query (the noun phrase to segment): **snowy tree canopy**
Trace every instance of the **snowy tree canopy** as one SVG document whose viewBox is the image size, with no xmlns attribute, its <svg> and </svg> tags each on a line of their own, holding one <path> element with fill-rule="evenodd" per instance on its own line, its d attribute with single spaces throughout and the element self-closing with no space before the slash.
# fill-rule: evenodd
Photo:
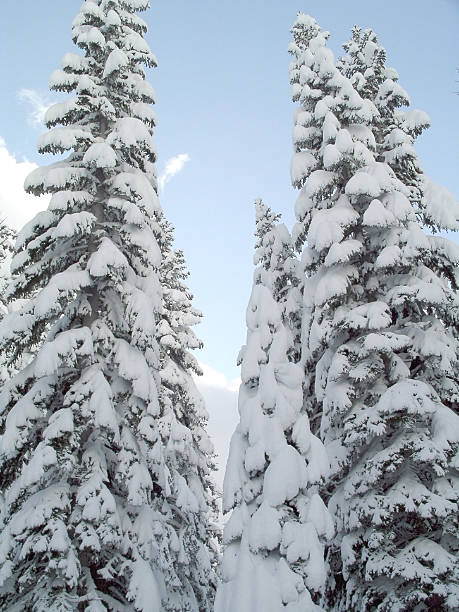
<svg viewBox="0 0 459 612">
<path fill-rule="evenodd" d="M 332 536 L 331 520 L 318 493 L 318 485 L 327 473 L 328 465 L 323 446 L 309 431 L 308 418 L 303 409 L 302 374 L 300 367 L 288 359 L 293 353 L 294 339 L 286 309 L 290 270 L 294 264 L 289 233 L 270 209 L 258 201 L 256 205 L 257 219 L 254 285 L 247 311 L 247 342 L 240 354 L 242 382 L 239 394 L 240 423 L 233 435 L 224 483 L 223 509 L 228 514 L 224 532 L 223 581 L 217 594 L 216 612 L 291 611 L 304 612 L 318 609 L 314 601 L 325 579 L 323 556 L 323 541 Z"/>
<path fill-rule="evenodd" d="M 69 154 L 62 160 L 32 172 L 24 183 L 28 193 L 52 195 L 48 210 L 40 213 L 20 231 L 12 264 L 14 275 L 9 298 L 28 298 L 23 307 L 0 322 L 0 341 L 5 356 L 13 365 L 25 350 L 37 354 L 4 388 L 0 397 L 1 534 L 0 539 L 0 608 L 11 610 L 128 610 L 200 611 L 212 609 L 214 551 L 207 519 L 214 503 L 209 482 L 208 443 L 204 433 L 205 413 L 201 406 L 188 417 L 177 412 L 190 406 L 161 391 L 162 333 L 157 329 L 164 303 L 161 285 L 163 237 L 155 167 L 153 92 L 142 67 L 157 64 L 145 40 L 146 24 L 135 12 L 147 9 L 147 0 L 85 0 L 73 23 L 72 36 L 81 53 L 67 53 L 49 81 L 52 89 L 72 94 L 70 98 L 51 107 L 46 114 L 47 133 L 40 138 L 39 151 Z M 192 321 L 178 321 L 174 331 L 185 350 L 191 347 L 187 327 Z M 188 363 L 179 363 L 186 383 Z M 190 570 L 190 557 L 197 566 Z"/>
<path fill-rule="evenodd" d="M 336 522 L 337 536 L 328 549 L 328 577 L 324 605 L 333 610 L 409 610 L 430 608 L 454 610 L 458 605 L 457 543 L 458 517 L 457 459 L 459 424 L 456 412 L 459 395 L 457 324 L 458 318 L 457 275 L 458 247 L 445 239 L 427 235 L 420 223 L 428 214 L 413 191 L 419 174 L 414 156 L 409 155 L 412 165 L 405 174 L 388 154 L 395 142 L 380 139 L 395 130 L 383 120 L 407 99 L 383 65 L 384 57 L 372 34 L 353 32 L 361 47 L 355 55 L 352 71 L 345 61 L 339 71 L 326 44 L 327 36 L 311 17 L 300 14 L 293 28 L 291 78 L 294 100 L 300 103 L 295 119 L 292 183 L 301 189 L 296 206 L 298 222 L 294 231 L 306 273 L 303 296 L 302 347 L 309 401 L 308 410 L 331 459 L 331 476 L 323 491 Z M 417 115 L 403 133 L 412 139 L 427 121 Z M 375 61 L 371 71 L 361 67 L 371 57 Z M 448 219 L 447 210 L 437 215 Z M 384 135 L 381 125 L 391 129 Z"/>
<path fill-rule="evenodd" d="M 372 101 L 379 111 L 372 125 L 376 143 L 378 160 L 385 162 L 391 167 L 395 174 L 409 190 L 407 194 L 416 211 L 419 221 L 435 233 L 443 229 L 452 230 L 459 230 L 459 204 L 446 189 L 435 184 L 425 175 L 414 147 L 414 140 L 431 124 L 427 113 L 417 109 L 401 110 L 401 108 L 410 104 L 409 94 L 399 84 L 397 70 L 386 66 L 386 51 L 380 44 L 375 33 L 370 28 L 363 31 L 355 26 L 352 31 L 352 38 L 343 45 L 347 55 L 339 59 L 338 66 L 342 73 L 349 78 L 357 91 L 364 97 Z"/>
<path fill-rule="evenodd" d="M 10 228 L 4 221 L 0 219 L 0 321 L 8 312 L 7 302 L 5 298 L 7 288 L 9 280 L 9 267 L 11 258 L 14 248 L 14 244 L 16 236 L 16 232 Z M 0 355 L 0 385 L 4 385 L 10 374 L 9 369 L 6 361 L 4 357 Z"/>
<path fill-rule="evenodd" d="M 163 306 L 158 331 L 161 371 L 161 392 L 160 396 L 161 414 L 158 424 L 165 450 L 164 459 L 169 479 L 163 484 L 168 493 L 168 503 L 171 523 L 177 525 L 176 534 L 178 542 L 176 565 L 180 587 L 174 595 L 176 599 L 175 610 L 213 611 L 219 536 L 217 494 L 211 475 L 215 468 L 213 447 L 205 429 L 208 417 L 203 400 L 194 382 L 192 374 L 202 375 L 200 367 L 190 350 L 201 347 L 202 343 L 190 328 L 200 321 L 202 314 L 191 305 L 192 296 L 185 284 L 188 275 L 182 251 L 173 248 L 173 228 L 163 217 L 160 221 L 162 232 L 161 245 L 163 256 L 160 272 L 163 301 Z"/>
</svg>

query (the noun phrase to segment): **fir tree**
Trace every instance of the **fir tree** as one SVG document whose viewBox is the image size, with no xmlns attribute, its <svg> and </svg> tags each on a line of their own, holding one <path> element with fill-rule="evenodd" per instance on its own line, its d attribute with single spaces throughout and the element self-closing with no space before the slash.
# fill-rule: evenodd
<svg viewBox="0 0 459 612">
<path fill-rule="evenodd" d="M 297 202 L 297 245 L 308 243 L 302 254 L 306 270 L 303 325 L 303 361 L 313 394 L 309 410 L 320 417 L 320 433 L 331 459 L 331 477 L 324 492 L 336 521 L 337 536 L 328 551 L 329 574 L 325 603 L 330 610 L 387 610 L 454 609 L 458 606 L 458 575 L 457 460 L 459 425 L 455 411 L 459 397 L 458 344 L 454 334 L 458 313 L 457 284 L 449 273 L 435 265 L 442 257 L 449 262 L 449 270 L 459 262 L 459 251 L 453 243 L 426 235 L 418 220 L 421 213 L 420 194 L 414 195 L 415 181 L 390 166 L 388 135 L 376 129 L 385 114 L 373 103 L 375 92 L 369 79 L 358 93 L 348 78 L 336 69 L 331 51 L 325 48 L 327 36 L 310 17 L 300 14 L 293 28 L 291 77 L 294 99 L 302 102 L 295 123 L 293 181 L 302 190 Z"/>
<path fill-rule="evenodd" d="M 0 321 L 8 312 L 8 305 L 5 297 L 10 276 L 9 271 L 10 261 L 14 248 L 14 244 L 16 236 L 16 232 L 7 226 L 4 220 L 0 220 Z M 11 370 L 4 355 L 0 364 L 0 388 L 7 381 L 11 374 Z"/>
<path fill-rule="evenodd" d="M 224 485 L 223 509 L 230 514 L 224 529 L 223 582 L 217 595 L 216 612 L 252 612 L 257 609 L 266 612 L 318 610 L 314 600 L 324 581 L 323 539 L 332 535 L 331 521 L 317 491 L 317 485 L 325 476 L 328 466 L 322 444 L 309 431 L 308 417 L 303 410 L 302 387 L 303 378 L 301 368 L 290 360 L 295 353 L 295 341 L 286 306 L 295 262 L 289 233 L 270 209 L 258 201 L 256 205 L 256 242 L 254 285 L 247 311 L 247 343 L 240 352 L 242 382 L 239 395 L 240 422 L 232 438 Z"/>
<path fill-rule="evenodd" d="M 188 351 L 203 346 L 190 327 L 200 322 L 202 314 L 191 305 L 192 296 L 185 284 L 188 275 L 183 252 L 173 248 L 173 228 L 163 217 L 160 222 L 162 233 L 162 260 L 160 275 L 163 299 L 163 307 L 157 333 L 160 345 L 161 383 L 161 415 L 158 424 L 165 450 L 164 459 L 168 477 L 163 486 L 167 493 L 169 522 L 177 525 L 175 537 L 178 542 L 175 565 L 180 587 L 175 594 L 177 601 L 174 609 L 209 611 L 213 610 L 216 581 L 216 567 L 218 559 L 217 494 L 211 475 L 215 468 L 213 447 L 205 429 L 208 417 L 203 400 L 194 382 L 192 375 L 203 375 L 196 358 Z M 194 607 L 190 607 L 190 602 L 194 602 Z"/>
<path fill-rule="evenodd" d="M 147 9 L 147 0 L 85 0 L 73 24 L 73 39 L 84 54 L 65 54 L 61 69 L 52 74 L 50 88 L 75 94 L 50 108 L 45 116 L 49 131 L 39 141 L 40 152 L 71 153 L 63 160 L 35 171 L 26 179 L 26 190 L 35 194 L 52 193 L 49 209 L 37 215 L 19 234 L 12 266 L 15 275 L 9 297 L 29 299 L 20 310 L 6 317 L 0 325 L 1 348 L 13 362 L 25 351 L 37 354 L 4 388 L 0 398 L 0 457 L 2 505 L 0 545 L 0 608 L 11 610 L 143 610 L 186 611 L 210 610 L 213 576 L 205 526 L 209 496 L 200 496 L 201 474 L 208 491 L 204 435 L 196 424 L 204 425 L 203 413 L 187 416 L 193 423 L 175 439 L 180 423 L 168 434 L 162 421 L 167 411 L 179 413 L 176 397 L 168 397 L 161 389 L 161 352 L 157 325 L 163 306 L 161 271 L 163 235 L 155 169 L 153 94 L 142 67 L 157 64 L 145 40 L 146 24 L 135 12 Z M 193 481 L 188 471 L 181 476 L 181 464 L 173 456 L 173 447 L 185 444 L 189 439 L 200 471 Z M 194 555 L 200 568 L 190 571 L 187 555 Z M 208 583 L 203 585 L 202 572 L 208 572 Z"/>
</svg>

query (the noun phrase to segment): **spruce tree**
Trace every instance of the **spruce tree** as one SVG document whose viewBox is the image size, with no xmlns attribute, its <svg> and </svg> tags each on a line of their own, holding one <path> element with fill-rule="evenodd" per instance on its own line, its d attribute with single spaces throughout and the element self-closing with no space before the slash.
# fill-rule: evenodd
<svg viewBox="0 0 459 612">
<path fill-rule="evenodd" d="M 52 195 L 48 210 L 38 214 L 19 234 L 12 266 L 14 274 L 10 298 L 27 298 L 21 309 L 5 318 L 0 325 L 1 350 L 14 362 L 26 351 L 37 354 L 4 388 L 0 398 L 0 480 L 2 497 L 0 547 L 0 608 L 11 610 L 88 610 L 198 611 L 211 609 L 213 577 L 212 555 L 206 526 L 209 496 L 200 496 L 201 475 L 208 491 L 205 438 L 198 426 L 204 426 L 205 414 L 182 416 L 175 397 L 168 398 L 161 385 L 161 350 L 157 325 L 163 308 L 161 281 L 163 238 L 155 168 L 153 89 L 146 80 L 143 67 L 157 64 L 145 40 L 146 24 L 135 12 L 147 9 L 147 0 L 85 0 L 73 24 L 73 40 L 84 54 L 67 53 L 49 81 L 52 89 L 72 93 L 72 97 L 51 107 L 46 114 L 47 133 L 39 141 L 40 152 L 69 153 L 63 160 L 32 172 L 24 183 L 28 193 Z M 189 444 L 199 471 L 193 478 L 181 468 L 179 447 Z M 180 430 L 180 421 L 168 432 L 163 421 L 168 411 L 194 422 Z M 190 570 L 190 555 L 201 567 Z"/>
<path fill-rule="evenodd" d="M 163 256 L 160 271 L 163 305 L 157 332 L 160 347 L 161 413 L 158 423 L 165 451 L 164 457 L 167 479 L 163 486 L 168 492 L 168 517 L 170 522 L 177 525 L 175 536 L 178 542 L 175 565 L 181 587 L 176 592 L 177 602 L 174 609 L 185 610 L 213 611 L 219 539 L 217 493 L 211 473 L 215 470 L 214 450 L 205 428 L 208 418 L 204 403 L 192 376 L 202 376 L 202 370 L 190 350 L 202 347 L 202 343 L 190 327 L 200 322 L 202 315 L 191 303 L 193 297 L 185 283 L 188 274 L 183 252 L 174 248 L 174 230 L 164 217 L 159 221 L 162 231 L 161 247 Z"/>
<path fill-rule="evenodd" d="M 8 312 L 8 305 L 6 299 L 6 293 L 10 276 L 9 270 L 11 257 L 14 249 L 14 244 L 16 236 L 16 232 L 9 227 L 4 220 L 0 220 L 0 321 Z M 7 362 L 6 356 L 1 356 L 0 367 L 0 388 L 8 379 L 11 373 L 11 369 Z"/>
<path fill-rule="evenodd" d="M 232 437 L 224 484 L 223 509 L 229 516 L 224 529 L 223 581 L 218 591 L 216 607 L 217 612 L 289 611 L 304 612 L 318 609 L 314 601 L 324 581 L 323 540 L 332 535 L 331 520 L 317 491 L 317 485 L 325 477 L 328 467 L 322 444 L 310 432 L 307 414 L 303 410 L 302 369 L 291 360 L 295 353 L 295 334 L 287 306 L 296 264 L 288 230 L 268 208 L 259 201 L 256 205 L 256 241 L 254 284 L 247 311 L 247 341 L 239 356 L 242 381 L 239 394 L 240 422 Z"/>
<path fill-rule="evenodd" d="M 361 97 L 347 77 L 337 70 L 324 34 L 312 18 L 301 14 L 293 28 L 291 78 L 295 100 L 302 102 L 296 117 L 294 140 L 296 148 L 293 179 L 302 190 L 297 202 L 297 234 L 299 247 L 307 240 L 303 253 L 307 277 L 304 290 L 303 361 L 314 395 L 309 408 L 320 417 L 320 433 L 331 460 L 331 477 L 323 493 L 336 520 L 337 536 L 328 550 L 328 581 L 324 605 L 333 610 L 387 610 L 455 609 L 458 605 L 458 581 L 457 454 L 459 439 L 459 420 L 453 409 L 459 400 L 457 324 L 458 302 L 455 281 L 435 265 L 440 255 L 457 265 L 459 254 L 456 245 L 427 235 L 421 226 L 411 184 L 393 170 L 382 154 L 375 128 L 382 114 L 364 89 Z"/>
</svg>

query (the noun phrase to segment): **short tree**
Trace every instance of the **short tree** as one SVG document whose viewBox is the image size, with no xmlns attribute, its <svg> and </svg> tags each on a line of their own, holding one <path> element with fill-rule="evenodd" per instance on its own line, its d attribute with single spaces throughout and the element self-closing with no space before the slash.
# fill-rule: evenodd
<svg viewBox="0 0 459 612">
<path fill-rule="evenodd" d="M 199 322 L 203 315 L 191 305 L 192 296 L 185 283 L 188 276 L 183 252 L 174 248 L 174 234 L 172 225 L 163 217 L 160 221 L 162 232 L 161 248 L 163 257 L 160 272 L 160 281 L 163 298 L 163 306 L 157 332 L 160 347 L 161 411 L 158 426 L 164 446 L 164 479 L 161 485 L 166 493 L 169 523 L 176 526 L 174 537 L 178 543 L 173 549 L 176 556 L 173 569 L 179 579 L 170 583 L 177 585 L 170 597 L 174 602 L 173 610 L 186 610 L 213 611 L 216 583 L 219 531 L 217 525 L 218 519 L 217 492 L 211 475 L 215 468 L 213 447 L 205 429 L 208 417 L 203 400 L 194 382 L 193 375 L 201 376 L 202 370 L 190 350 L 202 347 L 202 343 L 194 334 L 191 327 Z"/>
<path fill-rule="evenodd" d="M 270 209 L 258 201 L 256 205 L 256 244 L 254 284 L 247 311 L 247 342 L 240 354 L 242 382 L 239 395 L 240 422 L 232 438 L 224 485 L 223 509 L 230 514 L 224 530 L 223 582 L 217 595 L 216 612 L 252 612 L 257 609 L 266 612 L 317 610 L 314 600 L 325 578 L 322 539 L 332 535 L 331 521 L 317 491 L 317 485 L 325 476 L 328 466 L 322 444 L 310 433 L 308 419 L 303 409 L 302 383 L 303 379 L 301 368 L 290 360 L 294 352 L 294 339 L 286 308 L 295 263 L 289 233 Z"/>
<path fill-rule="evenodd" d="M 16 232 L 9 227 L 4 220 L 0 220 L 0 321 L 8 312 L 8 306 L 6 298 L 6 293 L 10 276 L 9 267 L 10 269 L 10 261 L 13 253 L 15 240 L 16 236 Z M 3 355 L 0 364 L 0 388 L 9 378 L 11 374 L 11 369 L 7 361 L 6 355 Z"/>
</svg>

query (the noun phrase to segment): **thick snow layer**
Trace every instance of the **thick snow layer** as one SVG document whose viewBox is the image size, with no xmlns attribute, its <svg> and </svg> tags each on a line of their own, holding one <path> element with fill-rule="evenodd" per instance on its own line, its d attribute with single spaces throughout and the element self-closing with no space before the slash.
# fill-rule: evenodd
<svg viewBox="0 0 459 612">
<path fill-rule="evenodd" d="M 45 343 L 38 352 L 35 362 L 35 377 L 40 378 L 55 373 L 62 364 L 75 365 L 78 357 L 93 355 L 93 350 L 92 337 L 88 328 L 82 328 L 65 331 L 58 334 L 52 342 Z"/>
<path fill-rule="evenodd" d="M 93 27 L 89 27 L 81 31 L 78 36 L 76 41 L 79 46 L 84 47 L 92 45 L 95 45 L 101 48 L 104 48 L 106 44 L 106 41 L 102 33 L 99 28 Z"/>
<path fill-rule="evenodd" d="M 93 144 L 88 148 L 83 157 L 83 163 L 94 167 L 103 169 L 114 168 L 117 164 L 117 158 L 116 153 L 110 145 L 104 142 L 98 142 Z"/>
<path fill-rule="evenodd" d="M 343 239 L 345 229 L 353 225 L 358 217 L 358 213 L 351 207 L 345 198 L 341 198 L 332 208 L 317 211 L 312 218 L 309 228 L 307 238 L 309 246 L 319 251 L 329 247 L 334 243 L 339 243 Z"/>
<path fill-rule="evenodd" d="M 141 147 L 146 151 L 155 153 L 156 149 L 153 139 L 149 130 L 145 124 L 140 119 L 133 117 L 126 117 L 117 120 L 112 131 L 107 139 L 107 142 L 117 148 Z"/>
<path fill-rule="evenodd" d="M 116 174 L 112 182 L 113 189 L 119 194 L 125 197 L 129 200 L 132 200 L 142 207 L 148 214 L 153 215 L 161 212 L 161 208 L 158 196 L 151 183 L 149 182 L 144 173 L 124 172 Z"/>
<path fill-rule="evenodd" d="M 377 198 L 381 193 L 380 185 L 374 177 L 364 171 L 360 171 L 353 176 L 351 178 L 346 184 L 345 191 L 348 196 L 357 197 L 362 195 Z"/>
<path fill-rule="evenodd" d="M 316 167 L 318 163 L 315 157 L 310 153 L 306 151 L 294 153 L 291 163 L 291 181 L 294 186 L 300 186 Z"/>
<path fill-rule="evenodd" d="M 74 236 L 80 234 L 87 234 L 91 232 L 97 218 L 91 212 L 82 211 L 82 212 L 66 214 L 61 218 L 53 232 L 54 238 L 61 238 Z"/>
<path fill-rule="evenodd" d="M 117 246 L 108 237 L 103 237 L 96 252 L 91 255 L 88 261 L 88 270 L 91 275 L 95 277 L 101 277 L 109 275 L 112 270 L 126 270 L 129 264 L 125 256 Z"/>
<path fill-rule="evenodd" d="M 263 495 L 264 499 L 272 506 L 279 505 L 291 499 L 297 495 L 300 488 L 306 487 L 307 483 L 307 475 L 306 464 L 303 457 L 291 445 L 286 445 L 272 460 L 265 473 Z"/>
<path fill-rule="evenodd" d="M 129 65 L 129 60 L 125 53 L 121 50 L 115 47 L 110 53 L 105 63 L 103 75 L 103 79 L 111 75 L 115 72 L 118 72 Z"/>
<path fill-rule="evenodd" d="M 77 147 L 80 142 L 93 142 L 93 137 L 90 131 L 79 128 L 69 127 L 59 127 L 47 132 L 41 136 L 38 142 L 38 150 L 43 153 L 48 152 L 54 153 L 57 152 L 63 152 Z"/>
<path fill-rule="evenodd" d="M 322 170 L 315 170 L 310 175 L 305 186 L 305 192 L 308 197 L 315 201 L 325 198 L 331 195 L 332 192 L 337 180 L 337 175 L 333 172 Z"/>
<path fill-rule="evenodd" d="M 451 192 L 445 188 L 433 182 L 427 177 L 425 177 L 423 187 L 424 192 L 422 202 L 426 212 L 426 216 L 441 228 L 454 231 L 459 231 L 459 203 Z"/>
</svg>

